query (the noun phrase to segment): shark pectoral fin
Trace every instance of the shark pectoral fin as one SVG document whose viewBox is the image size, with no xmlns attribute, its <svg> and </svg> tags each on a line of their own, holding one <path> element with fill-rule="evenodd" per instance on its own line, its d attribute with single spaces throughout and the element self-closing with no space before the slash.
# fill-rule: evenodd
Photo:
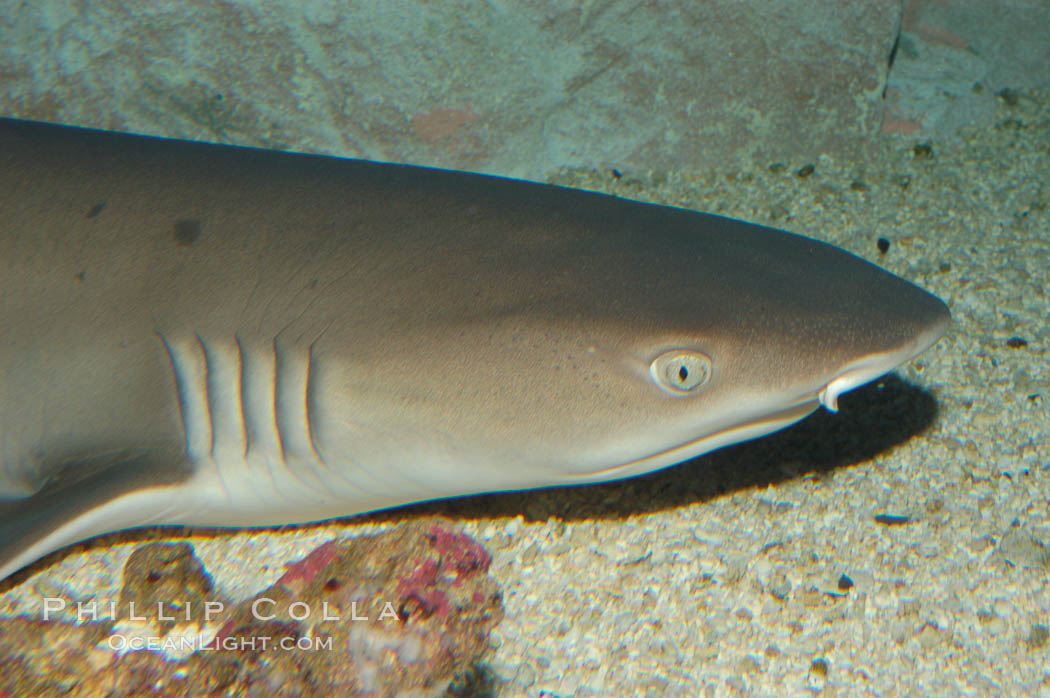
<svg viewBox="0 0 1050 698">
<path fill-rule="evenodd" d="M 64 464 L 42 489 L 27 498 L 0 503 L 0 580 L 42 556 L 65 546 L 104 533 L 165 521 L 175 509 L 184 505 L 179 492 L 194 470 L 184 453 L 166 449 L 140 449 L 96 455 Z"/>
</svg>

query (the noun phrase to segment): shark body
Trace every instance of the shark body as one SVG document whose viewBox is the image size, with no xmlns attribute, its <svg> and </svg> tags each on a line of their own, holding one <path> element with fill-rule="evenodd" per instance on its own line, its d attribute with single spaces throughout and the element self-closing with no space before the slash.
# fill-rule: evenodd
<svg viewBox="0 0 1050 698">
<path fill-rule="evenodd" d="M 465 173 L 117 134 L 14 120 L 0 120 L 0 579 L 64 544 L 123 528 L 157 524 L 243 526 L 306 522 L 464 494 L 610 480 L 649 472 L 786 426 L 921 353 L 946 331 L 950 313 L 935 296 L 848 253 L 812 239 L 726 218 L 558 187 Z"/>
</svg>

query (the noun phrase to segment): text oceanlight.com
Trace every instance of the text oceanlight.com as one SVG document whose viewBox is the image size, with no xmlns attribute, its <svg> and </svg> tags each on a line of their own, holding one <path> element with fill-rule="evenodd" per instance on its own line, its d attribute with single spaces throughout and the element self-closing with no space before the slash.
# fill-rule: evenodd
<svg viewBox="0 0 1050 698">
<path fill-rule="evenodd" d="M 329 636 L 309 637 L 231 636 L 207 638 L 200 635 L 193 635 L 174 637 L 168 636 L 162 637 L 115 634 L 106 639 L 109 649 L 122 653 L 126 652 L 149 651 L 171 653 L 190 653 L 206 651 L 247 651 L 256 652 L 279 651 L 324 651 L 333 649 L 333 638 Z"/>
</svg>

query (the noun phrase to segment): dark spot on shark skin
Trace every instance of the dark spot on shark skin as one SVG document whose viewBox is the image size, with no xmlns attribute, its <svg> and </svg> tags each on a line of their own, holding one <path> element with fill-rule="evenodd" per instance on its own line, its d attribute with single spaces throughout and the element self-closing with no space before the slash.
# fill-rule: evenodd
<svg viewBox="0 0 1050 698">
<path fill-rule="evenodd" d="M 91 207 L 91 208 L 86 215 L 87 218 L 93 218 L 100 214 L 106 205 L 106 202 L 100 202 Z"/>
<path fill-rule="evenodd" d="M 194 219 L 180 219 L 175 221 L 174 229 L 174 233 L 176 244 L 181 247 L 188 247 L 194 244 L 202 233 L 200 222 Z"/>
</svg>

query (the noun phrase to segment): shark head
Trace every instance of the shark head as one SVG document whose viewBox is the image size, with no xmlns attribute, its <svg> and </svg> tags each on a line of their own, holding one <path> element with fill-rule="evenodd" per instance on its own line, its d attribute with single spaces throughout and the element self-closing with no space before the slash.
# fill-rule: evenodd
<svg viewBox="0 0 1050 698">
<path fill-rule="evenodd" d="M 319 394 L 312 417 L 321 451 L 334 458 L 345 452 L 375 463 L 396 463 L 437 495 L 610 480 L 661 469 L 723 446 L 763 435 L 797 422 L 822 404 L 834 412 L 839 395 L 886 373 L 925 350 L 944 334 L 951 318 L 945 305 L 929 293 L 847 252 L 816 240 L 722 217 L 574 192 L 547 193 L 556 200 L 501 225 L 512 231 L 475 230 L 475 244 L 446 252 L 460 258 L 389 316 L 402 318 L 380 351 L 355 349 L 317 382 L 330 390 Z M 418 278 L 413 268 L 389 270 L 405 279 Z M 429 261 L 447 251 L 431 247 Z"/>
</svg>

